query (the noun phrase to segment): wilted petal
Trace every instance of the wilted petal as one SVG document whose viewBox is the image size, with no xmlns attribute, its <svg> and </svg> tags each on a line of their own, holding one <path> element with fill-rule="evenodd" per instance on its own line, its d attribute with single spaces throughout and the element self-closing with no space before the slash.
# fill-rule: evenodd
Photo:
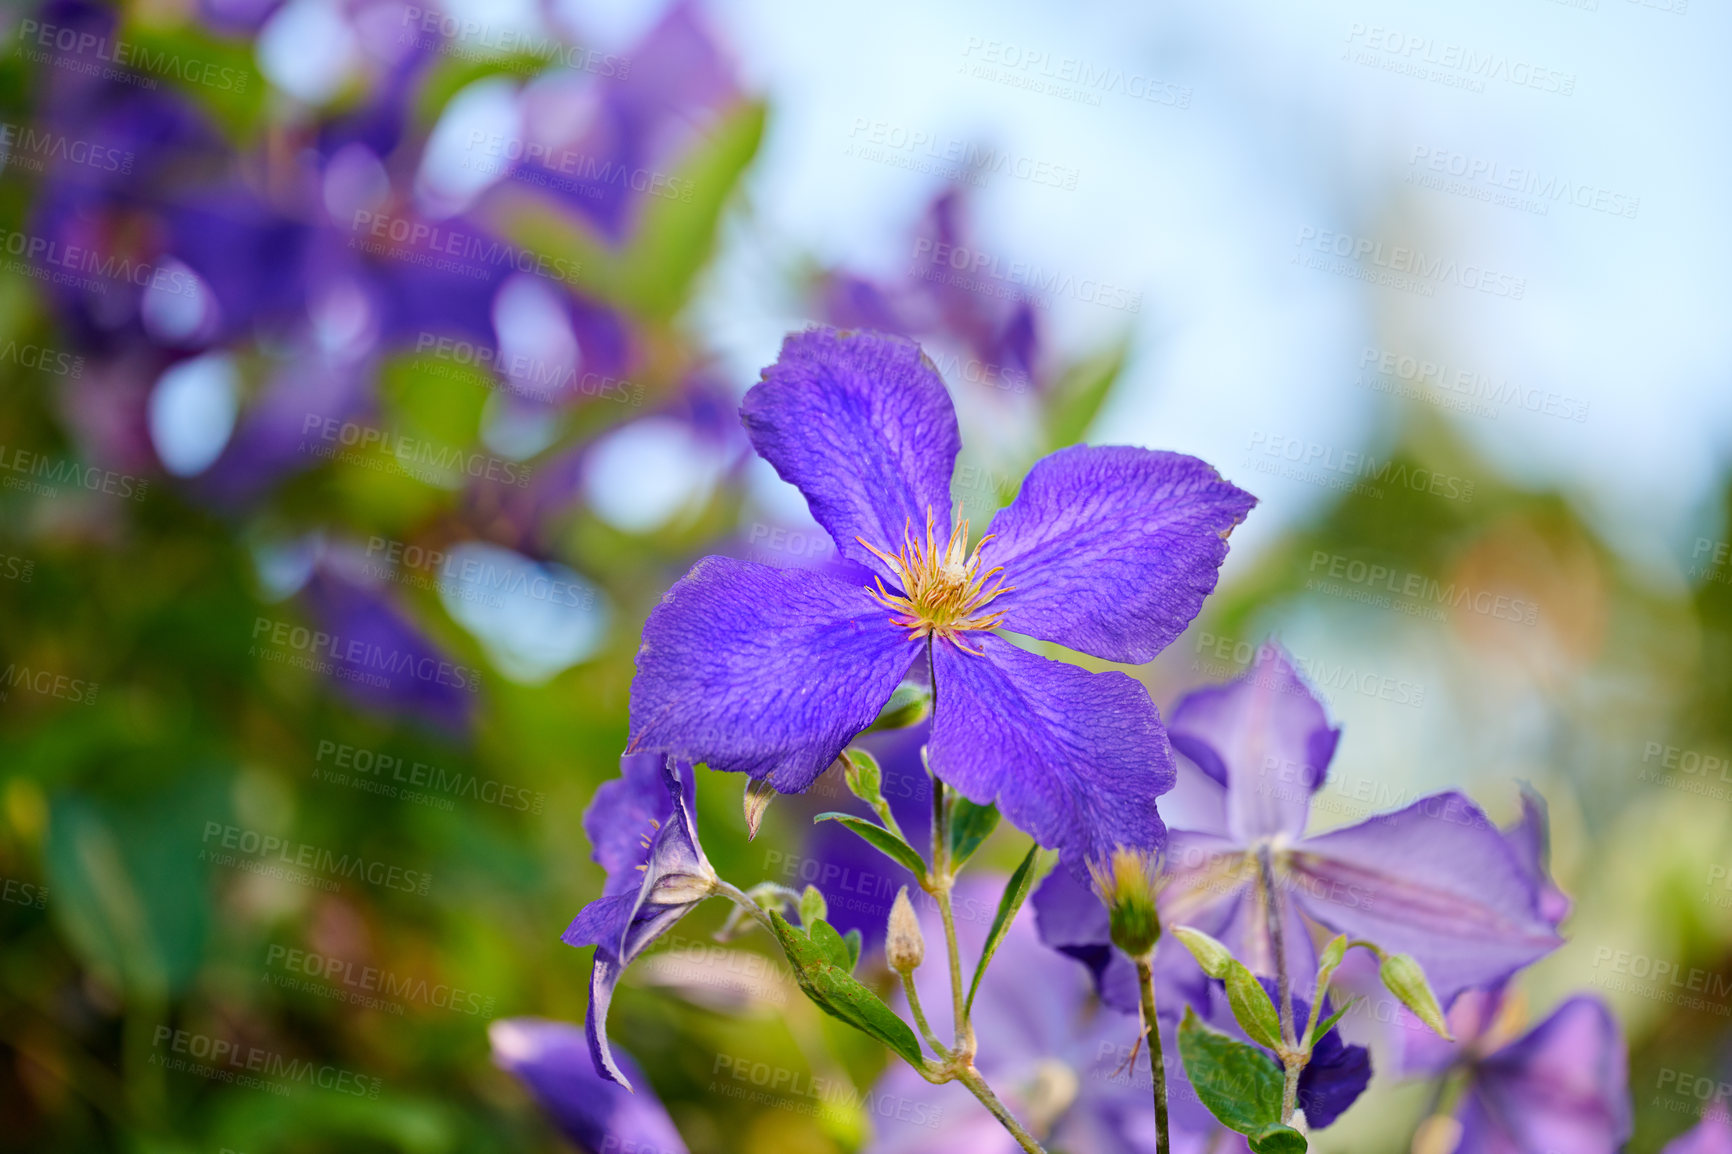
<svg viewBox="0 0 1732 1154">
<path fill-rule="evenodd" d="M 1448 791 L 1425 798 L 1402 810 L 1299 843 L 1286 856 L 1294 897 L 1310 917 L 1333 930 L 1373 942 L 1389 952 L 1409 953 L 1420 963 L 1440 1002 L 1446 1006 L 1461 989 L 1495 983 L 1556 948 L 1561 940 L 1539 912 L 1537 881 L 1524 869 L 1502 834 L 1469 798 Z"/>
<path fill-rule="evenodd" d="M 1156 811 L 1156 798 L 1174 783 L 1172 759 L 1157 711 L 1142 684 L 1119 672 L 1092 674 L 1078 667 L 1032 654 L 988 633 L 975 636 L 983 657 L 939 641 L 932 646 L 936 702 L 930 756 L 934 774 L 979 804 L 995 801 L 1006 818 L 1044 846 L 1059 848 L 1069 868 L 1080 873 L 1088 861 L 1105 860 L 1115 846 L 1155 850 L 1165 845 L 1165 829 Z"/>
<path fill-rule="evenodd" d="M 841 554 L 888 578 L 893 574 L 855 539 L 895 553 L 908 530 L 923 531 L 930 511 L 943 533 L 950 522 L 950 482 L 961 443 L 953 405 L 938 373 L 913 341 L 881 334 L 819 328 L 787 337 L 778 359 L 746 395 L 740 411 L 757 451 L 806 496 L 814 519 L 832 535 Z"/>
<path fill-rule="evenodd" d="M 867 596 L 865 590 L 807 570 L 787 570 L 715 556 L 704 558 L 670 590 L 646 621 L 631 693 L 631 749 L 660 749 L 716 769 L 769 779 L 782 792 L 802 791 L 836 758 L 848 741 L 872 722 L 920 651 L 920 643 L 889 622 L 886 611 Z"/>
<path fill-rule="evenodd" d="M 1191 456 L 1124 446 L 1072 446 L 1042 459 L 1030 470 L 1015 500 L 996 515 L 981 554 L 987 566 L 1004 566 L 1008 590 L 993 605 L 1006 612 L 1004 627 L 1113 661 L 1140 663 L 1151 660 L 1188 626 L 1216 584 L 1218 569 L 1228 550 L 1226 536 L 1255 503 L 1255 498 L 1222 480 L 1214 468 Z"/>
<path fill-rule="evenodd" d="M 650 1093 L 634 1094 L 600 1077 L 591 1062 L 583 1032 L 566 1023 L 532 1018 L 494 1020 L 488 1031 L 495 1063 L 522 1080 L 564 1135 L 584 1150 L 634 1151 L 643 1154 L 685 1154 L 687 1148 L 661 1103 Z M 620 1067 L 634 1077 L 642 1078 L 634 1063 L 623 1052 L 616 1059 Z"/>
<path fill-rule="evenodd" d="M 1230 684 L 1189 693 L 1173 710 L 1168 731 L 1175 748 L 1227 789 L 1227 832 L 1244 843 L 1278 834 L 1301 837 L 1307 821 L 1311 794 L 1322 784 L 1339 738 L 1339 729 L 1330 726 L 1325 711 L 1279 645 L 1263 645 L 1252 668 Z"/>
<path fill-rule="evenodd" d="M 1579 996 L 1568 1000 L 1530 1033 L 1483 1061 L 1460 1118 L 1464 1130 L 1457 1154 L 1530 1154 L 1552 1150 L 1581 1154 L 1616 1154 L 1632 1132 L 1626 1049 L 1620 1029 L 1605 1005 L 1593 997 Z"/>
</svg>

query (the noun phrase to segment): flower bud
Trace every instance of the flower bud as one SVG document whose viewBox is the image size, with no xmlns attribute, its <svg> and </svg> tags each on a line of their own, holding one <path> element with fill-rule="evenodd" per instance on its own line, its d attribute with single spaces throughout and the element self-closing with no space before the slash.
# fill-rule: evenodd
<svg viewBox="0 0 1732 1154">
<path fill-rule="evenodd" d="M 1132 958 L 1146 958 L 1152 953 L 1162 931 L 1156 901 L 1160 886 L 1158 860 L 1152 855 L 1121 846 L 1115 848 L 1108 864 L 1091 864 L 1090 869 L 1097 891 L 1109 910 L 1110 935 L 1114 945 Z"/>
<path fill-rule="evenodd" d="M 889 914 L 886 943 L 886 960 L 893 970 L 906 973 L 920 966 L 924 958 L 924 941 L 917 918 L 905 886 L 900 889 Z"/>
<path fill-rule="evenodd" d="M 1380 968 L 1380 977 L 1384 985 L 1427 1025 L 1446 1040 L 1452 1040 L 1445 1017 L 1417 961 L 1408 954 L 1392 954 L 1385 957 Z"/>
<path fill-rule="evenodd" d="M 875 758 L 867 751 L 850 749 L 843 752 L 845 782 L 851 793 L 870 806 L 882 802 L 881 787 L 881 770 Z"/>
</svg>

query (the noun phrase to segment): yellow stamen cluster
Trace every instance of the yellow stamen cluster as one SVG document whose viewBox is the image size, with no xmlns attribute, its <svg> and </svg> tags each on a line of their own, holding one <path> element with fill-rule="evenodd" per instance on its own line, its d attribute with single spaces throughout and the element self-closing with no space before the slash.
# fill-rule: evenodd
<svg viewBox="0 0 1732 1154">
<path fill-rule="evenodd" d="M 1003 612 L 983 613 L 984 608 L 999 595 L 1015 587 L 1005 587 L 1002 578 L 988 586 L 1003 570 L 999 566 L 983 572 L 979 549 L 993 537 L 990 533 L 969 551 L 969 522 L 963 518 L 954 524 L 947 541 L 940 546 L 935 534 L 935 516 L 929 507 L 923 541 L 907 525 L 900 553 L 892 555 L 857 537 L 860 544 L 889 567 L 904 591 L 900 594 L 888 592 L 881 579 L 874 578 L 876 588 L 867 592 L 896 615 L 891 621 L 912 631 L 914 637 L 940 636 L 966 652 L 980 654 L 958 640 L 961 632 L 990 630 L 1001 623 Z"/>
</svg>

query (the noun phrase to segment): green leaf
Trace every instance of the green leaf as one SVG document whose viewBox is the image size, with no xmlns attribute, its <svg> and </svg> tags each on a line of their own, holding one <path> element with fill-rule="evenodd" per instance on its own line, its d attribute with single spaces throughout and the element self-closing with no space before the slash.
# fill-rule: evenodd
<svg viewBox="0 0 1732 1154">
<path fill-rule="evenodd" d="M 795 929 L 776 911 L 770 914 L 774 931 L 790 962 L 802 991 L 824 1012 L 877 1039 L 917 1068 L 923 1066 L 923 1057 L 914 1031 L 876 995 L 845 970 L 831 963 L 820 946 Z"/>
<path fill-rule="evenodd" d="M 1356 1003 L 1357 999 L 1349 999 L 1344 1005 L 1315 1027 L 1307 1044 L 1307 1050 L 1314 1049 L 1316 1045 L 1339 1021 Z"/>
<path fill-rule="evenodd" d="M 811 922 L 807 928 L 807 935 L 828 963 L 848 971 L 852 971 L 852 963 L 849 948 L 839 933 L 824 918 L 820 917 Z"/>
<path fill-rule="evenodd" d="M 860 929 L 854 928 L 842 937 L 848 951 L 848 968 L 851 973 L 857 966 L 863 949 L 863 937 Z"/>
<path fill-rule="evenodd" d="M 1000 814 L 994 805 L 979 805 L 958 794 L 954 801 L 949 821 L 948 853 L 950 870 L 953 874 L 962 867 L 999 824 Z"/>
<path fill-rule="evenodd" d="M 1043 426 L 1047 433 L 1049 448 L 1055 450 L 1082 440 L 1110 394 L 1123 369 L 1129 344 L 1122 340 L 1107 351 L 1071 366 L 1055 384 L 1046 399 L 1046 415 Z"/>
<path fill-rule="evenodd" d="M 1172 931 L 1187 948 L 1207 975 L 1218 980 L 1224 980 L 1234 960 L 1230 952 L 1222 943 L 1205 933 L 1188 926 L 1178 926 Z"/>
<path fill-rule="evenodd" d="M 903 683 L 897 687 L 873 723 L 865 732 L 902 729 L 912 726 L 927 717 L 931 710 L 932 694 L 927 687 L 909 683 Z"/>
<path fill-rule="evenodd" d="M 1206 1026 L 1188 1007 L 1178 1033 L 1181 1058 L 1198 1098 L 1223 1125 L 1246 1136 L 1257 1154 L 1297 1154 L 1307 1149 L 1304 1136 L 1280 1122 L 1284 1075 L 1272 1058 L 1263 1052 Z"/>
<path fill-rule="evenodd" d="M 1272 1050 L 1279 1051 L 1281 1047 L 1281 1027 L 1278 1013 L 1267 992 L 1247 967 L 1235 960 L 1230 960 L 1225 986 L 1229 1004 L 1238 1023 L 1251 1039 Z"/>
<path fill-rule="evenodd" d="M 801 918 L 801 926 L 808 934 L 815 925 L 823 921 L 827 914 L 827 903 L 822 892 L 809 883 L 805 888 L 799 901 L 799 910 Z"/>
<path fill-rule="evenodd" d="M 837 821 L 908 870 L 918 879 L 924 879 L 926 875 L 926 864 L 917 852 L 902 839 L 880 826 L 855 816 L 838 812 L 826 812 L 815 817 L 814 821 Z"/>
<path fill-rule="evenodd" d="M 1040 850 L 1039 844 L 1033 844 L 1005 887 L 970 986 L 965 1008 L 970 1009 L 990 960 L 1001 943 L 1028 893 L 1034 880 L 1036 860 Z"/>
</svg>

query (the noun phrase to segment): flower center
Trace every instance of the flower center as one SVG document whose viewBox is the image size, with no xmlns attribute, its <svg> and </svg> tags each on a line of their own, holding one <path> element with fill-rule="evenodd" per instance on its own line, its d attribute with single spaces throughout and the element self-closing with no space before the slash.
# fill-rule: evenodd
<svg viewBox="0 0 1732 1154">
<path fill-rule="evenodd" d="M 947 541 L 940 544 L 935 534 L 935 516 L 928 508 L 924 540 L 914 534 L 911 525 L 906 527 L 901 549 L 895 556 L 858 537 L 859 543 L 889 567 L 904 591 L 899 594 L 887 591 L 881 579 L 874 578 L 875 589 L 868 589 L 868 594 L 896 614 L 892 622 L 910 630 L 914 637 L 941 636 L 966 652 L 980 654 L 958 640 L 961 632 L 990 630 L 1001 623 L 1003 612 L 984 613 L 985 607 L 999 595 L 1015 587 L 1005 587 L 1002 578 L 992 583 L 1003 567 L 983 571 L 979 550 L 993 535 L 986 535 L 970 552 L 968 521 L 962 518 L 954 523 Z"/>
</svg>

